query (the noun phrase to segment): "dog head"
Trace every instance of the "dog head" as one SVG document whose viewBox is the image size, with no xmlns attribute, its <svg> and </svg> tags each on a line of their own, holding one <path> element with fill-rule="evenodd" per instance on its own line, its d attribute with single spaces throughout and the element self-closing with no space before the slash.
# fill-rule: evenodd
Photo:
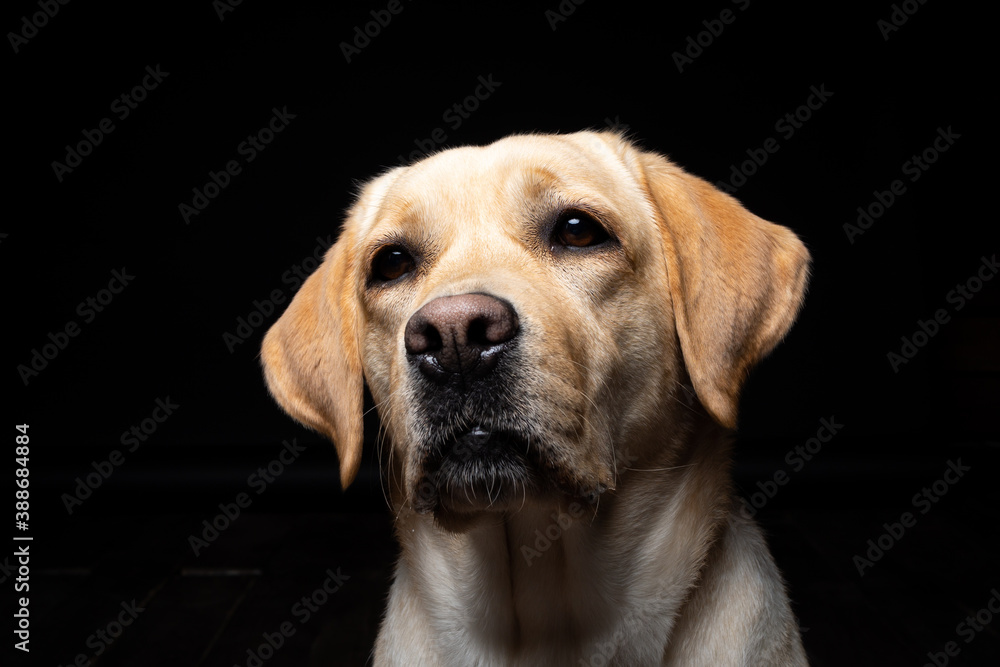
<svg viewBox="0 0 1000 667">
<path fill-rule="evenodd" d="M 616 461 L 662 439 L 682 386 L 690 386 L 707 415 L 725 428 L 735 427 L 739 393 L 745 374 L 785 335 L 801 305 L 808 273 L 808 252 L 793 232 L 748 213 L 737 201 L 656 154 L 643 151 L 615 133 L 511 136 L 487 146 L 449 149 L 410 166 L 393 169 L 365 185 L 335 244 L 264 339 L 262 357 L 272 395 L 292 417 L 330 437 L 338 449 L 344 486 L 355 477 L 361 461 L 363 387 L 366 379 L 390 444 L 388 468 L 397 502 L 438 515 L 466 515 L 514 509 L 523 502 L 568 495 L 592 500 L 617 484 Z"/>
</svg>

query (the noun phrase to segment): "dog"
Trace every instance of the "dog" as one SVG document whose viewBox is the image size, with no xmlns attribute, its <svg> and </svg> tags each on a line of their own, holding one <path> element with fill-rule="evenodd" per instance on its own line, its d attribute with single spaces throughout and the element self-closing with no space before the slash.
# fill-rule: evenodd
<svg viewBox="0 0 1000 667">
<path fill-rule="evenodd" d="M 800 634 L 783 581 L 759 529 L 734 501 L 729 459 L 740 390 L 747 372 L 783 338 L 801 308 L 811 256 L 793 231 L 750 214 L 735 199 L 616 132 L 512 135 L 488 145 L 452 148 L 382 174 L 362 187 L 335 243 L 264 338 L 261 357 L 268 389 L 286 413 L 334 442 L 345 489 L 360 470 L 365 382 L 380 415 L 379 461 L 401 551 L 373 655 L 375 666 L 716 666 L 807 665 Z"/>
</svg>

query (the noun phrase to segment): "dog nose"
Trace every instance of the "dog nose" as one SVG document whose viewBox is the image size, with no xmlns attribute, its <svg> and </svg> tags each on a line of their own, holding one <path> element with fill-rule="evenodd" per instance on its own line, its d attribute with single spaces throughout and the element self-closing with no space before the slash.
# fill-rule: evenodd
<svg viewBox="0 0 1000 667">
<path fill-rule="evenodd" d="M 518 334 L 519 322 L 513 307 L 505 301 L 486 294 L 471 293 L 437 298 L 426 304 L 410 317 L 404 332 L 404 345 L 409 358 L 429 379 L 442 380 L 458 375 L 468 378 L 482 378 L 496 366 L 503 351 Z"/>
</svg>

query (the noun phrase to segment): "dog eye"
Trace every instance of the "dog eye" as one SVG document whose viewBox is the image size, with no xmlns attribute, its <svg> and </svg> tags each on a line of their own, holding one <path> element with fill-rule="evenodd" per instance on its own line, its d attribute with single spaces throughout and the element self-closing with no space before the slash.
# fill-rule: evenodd
<svg viewBox="0 0 1000 667">
<path fill-rule="evenodd" d="M 603 226 L 596 220 L 588 214 L 574 210 L 563 212 L 559 217 L 553 230 L 553 239 L 558 245 L 583 248 L 600 244 L 609 239 L 609 235 Z"/>
<path fill-rule="evenodd" d="M 372 263 L 372 272 L 375 279 L 383 281 L 391 281 L 401 277 L 413 271 L 415 267 L 415 261 L 406 249 L 398 245 L 389 245 L 380 249 L 376 254 Z"/>
</svg>

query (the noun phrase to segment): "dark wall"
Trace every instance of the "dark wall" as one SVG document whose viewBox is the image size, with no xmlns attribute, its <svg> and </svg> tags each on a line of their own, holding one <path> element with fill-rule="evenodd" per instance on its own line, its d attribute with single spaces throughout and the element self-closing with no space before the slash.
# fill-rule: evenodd
<svg viewBox="0 0 1000 667">
<path fill-rule="evenodd" d="M 329 664 L 362 664 L 372 644 L 394 553 L 372 446 L 358 483 L 342 495 L 333 447 L 285 417 L 266 393 L 257 357 L 261 339 L 332 239 L 359 183 L 391 166 L 447 146 L 487 143 L 514 132 L 617 128 L 736 195 L 752 212 L 794 229 L 815 258 L 806 304 L 791 334 L 748 380 L 742 406 L 735 482 L 765 528 L 792 593 L 813 664 L 916 664 L 961 638 L 954 624 L 996 592 L 995 472 L 1000 442 L 1000 285 L 995 212 L 996 19 L 985 7 L 921 0 L 854 4 L 733 2 L 633 4 L 603 0 L 462 4 L 377 0 L 365 3 L 100 3 L 18 0 L 5 6 L 5 208 L 0 231 L 7 383 L 3 403 L 9 445 L 18 423 L 29 425 L 34 635 L 45 664 L 93 655 L 87 636 L 117 617 L 121 600 L 153 600 L 140 628 L 129 632 L 103 664 L 230 664 L 288 617 L 289 606 L 336 567 L 354 580 L 273 664 L 306 664 L 298 652 L 332 628 Z M 252 491 L 253 508 L 202 556 L 191 540 L 208 533 L 222 506 Z M 293 441 L 307 450 L 261 495 L 250 477 Z M 907 511 L 921 520 L 871 575 L 857 558 L 876 559 Z M 996 652 L 996 631 L 986 629 L 962 658 Z M 12 586 L 9 554 L 0 559 L 0 585 Z M 940 476 L 969 469 L 956 490 Z M 374 441 L 378 419 L 370 413 L 365 436 Z"/>
<path fill-rule="evenodd" d="M 942 3 L 873 3 L 860 10 L 823 5 L 720 2 L 658 9 L 594 1 L 446 7 L 405 1 L 391 14 L 383 3 L 304 7 L 248 2 L 224 12 L 221 4 L 67 4 L 35 30 L 23 21 L 44 22 L 35 3 L 8 7 L 8 206 L 0 248 L 7 295 L 9 415 L 30 422 L 38 441 L 59 453 L 39 464 L 72 473 L 92 455 L 122 446 L 123 433 L 153 415 L 158 398 L 179 405 L 136 454 L 155 470 L 181 455 L 193 480 L 187 445 L 225 466 L 253 463 L 248 445 L 272 446 L 289 437 L 310 437 L 280 413 L 265 392 L 256 357 L 261 336 L 281 311 L 315 256 L 332 240 L 357 183 L 423 150 L 494 140 L 512 132 L 618 127 L 709 181 L 727 182 L 751 211 L 796 230 L 814 254 L 813 275 L 805 309 L 788 339 L 751 378 L 743 405 L 742 433 L 756 455 L 777 456 L 815 433 L 820 418 L 836 416 L 858 452 L 932 451 L 942 443 L 997 438 L 998 296 L 993 260 L 997 249 L 995 223 L 984 200 L 992 187 L 996 91 L 984 18 Z M 273 120 L 278 131 L 267 144 L 245 143 Z M 328 450 L 320 465 L 336 471 Z"/>
</svg>

